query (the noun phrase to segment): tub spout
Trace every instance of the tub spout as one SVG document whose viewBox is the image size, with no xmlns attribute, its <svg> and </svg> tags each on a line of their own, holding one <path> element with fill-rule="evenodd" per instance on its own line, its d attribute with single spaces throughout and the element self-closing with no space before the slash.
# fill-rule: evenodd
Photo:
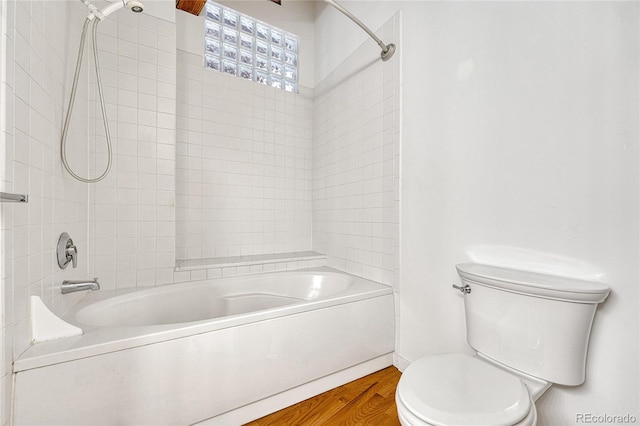
<svg viewBox="0 0 640 426">
<path fill-rule="evenodd" d="M 62 286 L 61 290 L 62 294 L 65 294 L 79 291 L 88 290 L 99 290 L 100 286 L 98 282 L 98 278 L 94 278 L 93 280 L 65 280 L 62 282 Z"/>
</svg>

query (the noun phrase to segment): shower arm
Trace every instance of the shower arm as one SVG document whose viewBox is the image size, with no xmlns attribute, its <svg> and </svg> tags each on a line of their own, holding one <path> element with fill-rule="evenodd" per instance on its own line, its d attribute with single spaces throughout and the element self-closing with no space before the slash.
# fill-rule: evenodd
<svg viewBox="0 0 640 426">
<path fill-rule="evenodd" d="M 381 55 L 380 54 L 382 60 L 385 61 L 389 60 L 395 52 L 396 47 L 392 43 L 387 45 L 379 38 L 361 21 L 357 18 L 341 5 L 337 3 L 333 0 L 323 0 L 327 3 L 331 5 L 339 11 L 349 18 L 365 31 L 369 36 L 375 40 L 382 50 Z"/>
</svg>

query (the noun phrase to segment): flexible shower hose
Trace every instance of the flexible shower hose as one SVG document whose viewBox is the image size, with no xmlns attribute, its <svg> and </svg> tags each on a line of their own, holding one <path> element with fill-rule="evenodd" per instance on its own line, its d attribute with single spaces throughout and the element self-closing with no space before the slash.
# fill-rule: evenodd
<svg viewBox="0 0 640 426">
<path fill-rule="evenodd" d="M 82 32 L 80 44 L 71 93 L 62 133 L 61 144 L 61 157 L 64 167 L 71 176 L 80 181 L 86 183 L 95 183 L 104 179 L 108 174 L 112 165 L 112 147 L 105 104 L 103 95 L 98 57 L 97 40 L 97 25 L 100 19 L 93 19 L 88 17 L 85 21 Z M 74 172 L 68 162 L 66 156 L 66 142 L 69 124 L 75 100 L 78 79 L 82 63 L 87 30 L 90 21 L 94 21 L 92 27 L 92 32 L 95 72 L 105 131 L 108 154 L 108 161 L 105 171 L 99 176 L 95 178 L 83 178 Z"/>
</svg>

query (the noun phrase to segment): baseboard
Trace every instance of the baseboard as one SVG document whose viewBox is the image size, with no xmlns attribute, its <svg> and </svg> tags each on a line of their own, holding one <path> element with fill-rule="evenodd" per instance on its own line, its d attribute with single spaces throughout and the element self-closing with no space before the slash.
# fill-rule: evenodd
<svg viewBox="0 0 640 426">
<path fill-rule="evenodd" d="M 402 373 L 411 363 L 410 361 L 396 354 L 394 354 L 394 366 L 399 369 Z"/>
</svg>

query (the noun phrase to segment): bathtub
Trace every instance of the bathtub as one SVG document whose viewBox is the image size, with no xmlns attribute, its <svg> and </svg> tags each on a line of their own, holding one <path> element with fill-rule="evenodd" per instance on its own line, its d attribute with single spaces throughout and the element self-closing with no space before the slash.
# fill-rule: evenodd
<svg viewBox="0 0 640 426">
<path fill-rule="evenodd" d="M 324 267 L 305 270 L 273 273 L 178 284 L 128 292 L 100 291 L 89 293 L 61 319 L 82 329 L 83 334 L 34 344 L 14 363 L 14 424 L 19 425 L 118 425 L 187 425 L 191 424 L 224 425 L 242 424 L 389 365 L 394 347 L 394 309 L 392 288 Z"/>
</svg>

